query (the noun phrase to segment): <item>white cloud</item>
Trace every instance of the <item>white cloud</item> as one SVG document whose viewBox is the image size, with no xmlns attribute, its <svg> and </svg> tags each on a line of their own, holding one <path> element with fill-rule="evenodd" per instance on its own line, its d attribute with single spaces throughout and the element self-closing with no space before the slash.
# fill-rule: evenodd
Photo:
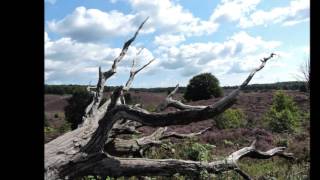
<svg viewBox="0 0 320 180">
<path fill-rule="evenodd" d="M 222 0 L 220 4 L 215 8 L 210 18 L 211 21 L 219 22 L 230 21 L 236 21 L 250 12 L 253 11 L 260 2 L 260 0 Z"/>
<path fill-rule="evenodd" d="M 134 12 L 136 12 L 138 17 L 145 17 L 150 16 L 150 21 L 147 26 L 155 28 L 155 30 L 164 33 L 171 33 L 178 32 L 188 36 L 209 34 L 216 31 L 218 24 L 208 21 L 201 20 L 200 18 L 196 17 L 190 12 L 177 3 L 167 0 L 152 0 L 154 1 L 146 0 L 129 0 L 130 3 Z"/>
<path fill-rule="evenodd" d="M 210 18 L 212 22 L 220 23 L 227 22 L 239 22 L 238 26 L 242 28 L 247 28 L 260 25 L 264 25 L 280 23 L 283 26 L 292 26 L 302 22 L 309 21 L 310 1 L 302 0 L 292 0 L 288 6 L 284 7 L 276 7 L 268 11 L 257 9 L 257 6 L 260 4 L 261 0 L 222 0 L 220 4 L 215 8 Z"/>
<path fill-rule="evenodd" d="M 73 12 L 73 13 L 58 21 L 54 20 L 48 22 L 48 26 L 49 30 L 82 42 L 99 41 L 106 38 L 117 37 L 126 35 L 135 31 L 138 25 L 134 24 L 135 22 L 135 16 L 130 14 L 126 15 L 122 13 L 115 10 L 108 12 L 104 12 L 97 9 L 87 9 L 84 7 L 77 7 Z"/>
<path fill-rule="evenodd" d="M 243 15 L 240 19 L 239 26 L 243 28 L 246 28 L 254 26 L 269 24 L 273 24 L 280 23 L 284 26 L 291 26 L 299 23 L 304 22 L 309 20 L 310 2 L 311 1 L 301 0 L 294 0 L 290 2 L 289 6 L 285 7 L 277 7 L 270 10 L 271 11 L 258 10 L 252 13 L 247 17 Z"/>
<path fill-rule="evenodd" d="M 310 46 L 307 46 L 303 48 L 303 50 L 306 55 L 310 55 Z"/>
<path fill-rule="evenodd" d="M 155 37 L 154 44 L 158 45 L 159 46 L 175 46 L 179 44 L 184 41 L 185 41 L 185 37 L 183 35 L 179 35 L 163 34 L 164 35 L 157 36 Z"/>
<path fill-rule="evenodd" d="M 49 40 L 49 36 L 45 44 L 45 79 L 46 83 L 60 82 L 67 83 L 87 83 L 90 81 L 96 82 L 97 78 L 98 67 L 101 66 L 103 70 L 109 69 L 115 57 L 118 56 L 121 50 L 120 48 L 115 48 L 107 47 L 101 44 L 86 43 L 78 42 L 69 38 L 63 38 L 56 40 Z M 128 51 L 126 56 L 119 64 L 117 73 L 124 78 L 128 78 L 129 69 L 132 60 L 136 55 L 138 48 L 134 46 L 131 46 Z M 148 49 L 144 49 L 139 57 L 138 55 L 136 62 L 138 67 L 143 65 L 153 58 L 152 53 Z M 145 70 L 154 68 L 153 64 Z"/>
<path fill-rule="evenodd" d="M 247 66 L 251 67 L 250 66 L 251 61 L 246 59 L 251 55 L 251 59 L 257 60 L 261 56 L 257 56 L 257 53 L 264 52 L 262 51 L 270 52 L 281 45 L 281 42 L 277 41 L 267 41 L 258 36 L 257 37 L 253 37 L 243 31 L 236 33 L 227 39 L 225 42 L 215 43 L 210 42 L 206 43 L 199 43 L 183 44 L 179 46 L 167 47 L 163 46 L 158 48 L 156 52 L 155 52 L 159 57 L 161 64 L 161 66 L 167 69 L 182 69 L 182 75 L 190 76 L 192 73 L 206 71 L 211 69 L 215 71 L 215 73 L 225 73 L 230 67 L 232 71 L 233 70 L 238 72 L 243 71 L 248 71 Z M 240 64 L 233 64 L 238 63 Z"/>
<path fill-rule="evenodd" d="M 48 33 L 46 32 L 44 33 L 45 39 L 45 43 L 49 41 L 50 40 L 48 36 Z"/>
<path fill-rule="evenodd" d="M 149 17 L 149 19 L 142 30 L 142 33 L 149 33 L 157 31 L 159 34 L 180 33 L 180 36 L 199 36 L 212 33 L 216 31 L 218 27 L 218 24 L 211 21 L 206 21 L 194 16 L 193 14 L 185 9 L 180 5 L 168 0 L 156 0 L 152 1 L 146 0 L 129 0 L 132 10 L 128 15 L 115 10 L 106 12 L 96 9 L 88 9 L 84 7 L 78 7 L 70 14 L 60 20 L 52 20 L 47 23 L 49 30 L 64 36 L 70 37 L 75 40 L 82 42 L 95 42 L 107 38 L 125 36 L 134 32 L 140 23 L 147 17 Z"/>
</svg>

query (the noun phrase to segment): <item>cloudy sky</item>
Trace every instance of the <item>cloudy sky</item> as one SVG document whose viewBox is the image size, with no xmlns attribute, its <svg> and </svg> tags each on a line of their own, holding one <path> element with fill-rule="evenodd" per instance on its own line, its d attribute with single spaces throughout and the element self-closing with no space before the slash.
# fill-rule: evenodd
<svg viewBox="0 0 320 180">
<path fill-rule="evenodd" d="M 153 63 L 137 75 L 132 87 L 161 87 L 174 86 L 178 83 L 184 87 L 191 77 L 200 73 L 209 72 L 215 75 L 220 81 L 220 85 L 239 85 L 253 69 L 259 64 L 259 60 L 273 52 L 280 55 L 273 59 L 253 78 L 251 83 L 267 83 L 297 80 L 296 75 L 301 64 L 309 59 L 310 21 L 310 5 L 309 0 L 184 0 L 45 0 L 45 84 L 96 84 L 99 65 L 104 70 L 108 70 L 114 58 L 119 54 L 124 42 L 130 38 L 143 20 L 149 15 L 149 19 L 136 40 L 130 48 L 124 60 L 120 62 L 116 75 L 107 81 L 107 85 L 123 85 L 128 78 L 132 59 L 137 58 L 137 67 L 141 66 L 153 58 L 157 59 Z M 136 54 L 142 48 L 142 52 L 136 57 Z"/>
</svg>

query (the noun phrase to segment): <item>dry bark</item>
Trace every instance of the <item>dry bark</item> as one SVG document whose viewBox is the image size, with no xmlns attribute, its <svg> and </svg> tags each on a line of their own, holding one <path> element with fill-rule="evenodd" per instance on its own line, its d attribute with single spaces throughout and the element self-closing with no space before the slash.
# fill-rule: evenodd
<svg viewBox="0 0 320 180">
<path fill-rule="evenodd" d="M 150 135 L 135 139 L 129 139 L 113 138 L 105 144 L 105 150 L 108 150 L 108 153 L 114 156 L 117 155 L 131 155 L 135 157 L 144 157 L 144 152 L 151 147 L 155 145 L 159 145 L 163 143 L 162 140 L 167 139 L 172 137 L 181 139 L 184 138 L 191 138 L 202 134 L 209 130 L 211 128 L 206 128 L 198 132 L 185 134 L 174 132 L 167 132 L 167 127 L 160 127 L 162 128 L 158 128 L 155 132 Z"/>
<path fill-rule="evenodd" d="M 86 114 L 83 117 L 83 122 L 78 128 L 59 137 L 45 144 L 45 179 L 72 179 L 86 175 L 113 176 L 165 176 L 172 175 L 176 173 L 193 175 L 197 174 L 202 170 L 206 170 L 210 173 L 217 173 L 227 171 L 234 170 L 244 177 L 248 179 L 249 176 L 242 172 L 237 165 L 237 161 L 244 157 L 249 157 L 263 159 L 272 157 L 276 155 L 287 158 L 292 158 L 291 154 L 284 153 L 284 147 L 277 147 L 265 152 L 260 151 L 255 148 L 254 143 L 251 146 L 240 149 L 224 159 L 207 163 L 203 162 L 169 159 L 123 158 L 113 156 L 104 150 L 105 144 L 113 141 L 117 147 L 121 147 L 125 149 L 131 148 L 141 153 L 141 150 L 150 145 L 161 143 L 161 139 L 171 137 L 188 137 L 196 135 L 202 132 L 186 135 L 175 133 L 169 133 L 165 135 L 166 128 L 160 128 L 151 135 L 135 140 L 120 140 L 115 137 L 117 130 L 125 129 L 126 125 L 134 122 L 140 125 L 144 125 L 156 127 L 162 127 L 172 125 L 185 125 L 193 122 L 205 120 L 209 118 L 215 117 L 234 104 L 235 100 L 241 89 L 247 85 L 257 71 L 263 68 L 266 63 L 274 54 L 262 60 L 261 66 L 254 70 L 242 84 L 234 91 L 214 104 L 207 106 L 189 106 L 169 98 L 167 98 L 168 104 L 176 104 L 182 111 L 163 113 L 151 113 L 137 106 L 132 106 L 126 105 L 123 99 L 123 93 L 129 89 L 136 74 L 152 62 L 153 60 L 139 69 L 134 71 L 134 59 L 129 79 L 124 87 L 122 86 L 116 89 L 111 96 L 104 104 L 100 105 L 103 97 L 103 91 L 106 80 L 116 73 L 117 64 L 122 60 L 132 42 L 134 41 L 147 19 L 139 26 L 134 36 L 125 43 L 120 54 L 114 61 L 110 70 L 103 72 L 99 66 L 99 78 L 96 88 L 88 87 L 88 89 L 93 95 L 92 101 L 85 110 Z"/>
</svg>

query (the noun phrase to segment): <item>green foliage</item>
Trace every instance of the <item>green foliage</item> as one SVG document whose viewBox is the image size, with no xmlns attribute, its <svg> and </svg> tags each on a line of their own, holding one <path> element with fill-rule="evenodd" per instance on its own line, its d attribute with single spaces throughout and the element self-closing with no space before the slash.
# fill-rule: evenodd
<svg viewBox="0 0 320 180">
<path fill-rule="evenodd" d="M 199 179 L 204 180 L 209 179 L 210 175 L 207 170 L 203 169 L 205 170 L 201 170 L 199 174 Z"/>
<path fill-rule="evenodd" d="M 85 90 L 78 90 L 77 92 L 76 90 L 70 99 L 68 99 L 68 104 L 65 108 L 65 113 L 66 121 L 70 123 L 71 125 L 71 129 L 76 129 L 79 123 L 80 124 L 82 121 L 82 117 L 84 114 L 85 109 L 90 102 L 91 100 L 91 95 Z"/>
<path fill-rule="evenodd" d="M 67 132 L 71 130 L 71 124 L 68 122 L 64 123 L 59 129 L 59 132 L 62 133 L 63 133 Z"/>
<path fill-rule="evenodd" d="M 126 93 L 125 92 L 124 97 L 126 104 L 132 104 L 132 100 L 133 101 L 130 93 Z"/>
<path fill-rule="evenodd" d="M 298 180 L 309 179 L 309 164 L 305 162 L 301 163 L 293 163 L 281 158 L 275 157 L 271 159 L 262 160 L 258 160 L 249 158 L 244 159 L 239 162 L 239 167 L 245 172 L 249 174 L 255 179 L 271 179 L 272 176 L 278 180 L 288 180 L 286 179 Z"/>
<path fill-rule="evenodd" d="M 283 89 L 284 90 L 298 90 L 302 87 L 300 86 L 305 86 L 305 82 L 301 81 L 291 81 L 289 82 L 281 82 L 269 84 L 252 84 L 245 87 L 244 88 L 244 92 L 257 91 L 275 90 Z M 225 86 L 224 89 L 233 89 L 239 87 L 237 86 Z"/>
<path fill-rule="evenodd" d="M 307 92 L 308 90 L 307 86 L 308 85 L 304 84 L 300 86 L 299 91 L 302 92 Z"/>
<path fill-rule="evenodd" d="M 219 129 L 236 128 L 243 127 L 246 125 L 246 121 L 245 119 L 246 117 L 243 111 L 239 109 L 227 109 L 227 110 L 215 118 L 215 121 L 216 125 Z"/>
<path fill-rule="evenodd" d="M 279 92 L 276 92 L 273 98 L 273 102 L 271 107 L 269 111 L 267 113 L 265 118 L 269 128 L 273 131 L 276 132 L 287 132 L 291 133 L 296 131 L 300 124 L 300 117 L 301 119 L 300 113 L 297 107 L 291 97 L 286 95 L 281 91 L 277 91 Z"/>
<path fill-rule="evenodd" d="M 209 147 L 202 144 L 196 142 L 192 144 L 188 147 L 185 150 L 185 154 L 188 159 L 196 161 L 208 161 L 210 157 Z"/>
<path fill-rule="evenodd" d="M 145 107 L 146 110 L 150 112 L 155 112 L 157 107 L 153 105 L 149 105 Z"/>
<path fill-rule="evenodd" d="M 290 143 L 288 139 L 284 138 L 280 138 L 282 139 L 278 139 L 276 143 L 276 146 L 283 147 L 288 147 Z"/>
<path fill-rule="evenodd" d="M 187 86 L 186 91 L 183 97 L 187 100 L 191 100 L 193 101 L 207 99 L 211 98 L 212 96 L 217 97 L 219 97 L 223 95 L 222 89 L 219 85 L 219 82 L 217 78 L 210 73 L 204 73 L 193 77 L 189 82 Z"/>
<path fill-rule="evenodd" d="M 50 127 L 44 127 L 44 131 L 45 135 L 47 133 L 55 132 L 56 130 L 54 128 Z"/>
<path fill-rule="evenodd" d="M 225 139 L 226 140 L 223 140 L 224 145 L 229 146 L 233 146 L 235 144 L 231 141 L 229 141 Z"/>
<path fill-rule="evenodd" d="M 189 160 L 200 161 L 209 161 L 212 159 L 210 151 L 215 147 L 214 145 L 206 144 L 201 144 L 196 141 L 196 139 L 189 139 L 181 143 L 179 143 L 173 144 L 169 142 L 161 145 L 161 148 L 153 148 L 149 149 L 146 153 L 148 158 L 155 158 L 157 159 L 172 158 Z"/>
</svg>

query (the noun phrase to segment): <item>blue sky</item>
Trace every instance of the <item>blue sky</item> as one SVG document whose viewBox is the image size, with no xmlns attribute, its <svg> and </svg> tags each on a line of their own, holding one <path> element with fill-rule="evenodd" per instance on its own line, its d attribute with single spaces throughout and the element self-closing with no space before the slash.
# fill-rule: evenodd
<svg viewBox="0 0 320 180">
<path fill-rule="evenodd" d="M 99 65 L 104 70 L 108 70 L 113 60 L 119 53 L 124 42 L 131 37 L 141 22 L 149 15 L 149 19 L 136 40 L 130 48 L 127 55 L 120 63 L 116 74 L 107 81 L 107 85 L 123 85 L 128 80 L 131 63 L 133 58 L 137 58 L 137 66 L 141 66 L 154 58 L 156 59 L 152 64 L 138 74 L 133 83 L 133 87 L 161 87 L 174 86 L 178 83 L 184 87 L 194 75 L 206 72 L 210 72 L 220 80 L 220 85 L 239 85 L 245 79 L 252 69 L 259 65 L 260 59 L 274 52 L 278 55 L 267 64 L 265 68 L 252 79 L 251 83 L 270 83 L 284 81 L 295 81 L 299 72 L 299 67 L 309 58 L 310 22 L 309 14 L 310 8 L 310 1 L 302 0 L 208 0 L 152 0 L 45 0 L 45 84 L 96 84 Z M 136 57 L 139 48 L 143 48 L 142 53 Z"/>
</svg>

